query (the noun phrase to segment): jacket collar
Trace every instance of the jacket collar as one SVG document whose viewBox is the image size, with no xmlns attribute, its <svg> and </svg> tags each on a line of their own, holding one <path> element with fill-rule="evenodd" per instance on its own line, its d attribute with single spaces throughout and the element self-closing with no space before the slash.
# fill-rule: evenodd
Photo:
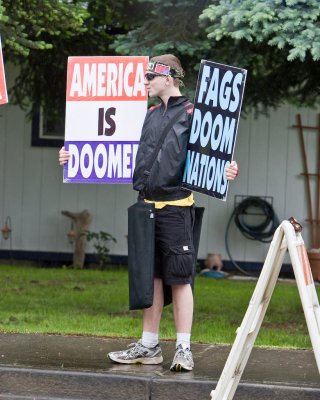
<svg viewBox="0 0 320 400">
<path fill-rule="evenodd" d="M 185 96 L 181 95 L 183 96 L 172 96 L 168 99 L 168 103 L 166 108 L 161 98 L 160 101 L 161 109 L 163 110 L 167 110 L 184 103 L 185 102 L 190 100 Z"/>
</svg>

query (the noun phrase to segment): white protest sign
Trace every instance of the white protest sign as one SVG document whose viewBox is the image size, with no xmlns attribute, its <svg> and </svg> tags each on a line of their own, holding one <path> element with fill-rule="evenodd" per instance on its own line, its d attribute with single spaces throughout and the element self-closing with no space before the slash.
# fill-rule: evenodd
<svg viewBox="0 0 320 400">
<path fill-rule="evenodd" d="M 96 56 L 94 57 L 69 57 L 68 62 L 66 105 L 65 147 L 71 154 L 71 158 L 64 168 L 64 182 L 87 183 L 131 183 L 135 164 L 135 160 L 143 123 L 147 109 L 147 93 L 144 83 L 144 78 L 148 57 L 142 56 Z"/>
<path fill-rule="evenodd" d="M 183 180 L 183 186 L 193 190 L 222 200 L 226 200 L 228 185 L 224 172 L 226 167 L 232 159 L 234 150 L 246 77 L 247 70 L 203 60 L 201 62 L 194 104 L 194 108 L 187 154 L 186 165 Z"/>
<path fill-rule="evenodd" d="M 3 58 L 1 42 L 1 36 L 0 38 L 0 104 L 4 104 L 8 103 L 8 99 L 6 85 L 5 75 Z"/>
</svg>

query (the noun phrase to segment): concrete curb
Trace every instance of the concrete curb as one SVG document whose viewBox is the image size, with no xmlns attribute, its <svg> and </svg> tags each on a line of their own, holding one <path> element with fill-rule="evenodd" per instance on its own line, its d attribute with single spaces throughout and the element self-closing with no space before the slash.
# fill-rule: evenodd
<svg viewBox="0 0 320 400">
<path fill-rule="evenodd" d="M 194 371 L 185 373 L 171 373 L 169 369 L 174 351 L 174 342 L 161 342 L 164 359 L 164 364 L 150 366 L 114 364 L 107 360 L 107 352 L 125 348 L 127 344 L 133 341 L 129 339 L 114 339 L 91 337 L 9 334 L 0 334 L 0 399 L 11 400 L 100 400 L 197 400 L 210 399 L 210 393 L 215 388 L 230 350 L 230 346 L 220 346 L 212 344 L 193 344 L 192 348 L 196 366 Z M 320 399 L 320 379 L 313 352 L 308 350 L 270 349 L 254 348 L 233 400 L 311 400 Z"/>
<path fill-rule="evenodd" d="M 210 399 L 210 393 L 216 385 L 216 381 L 193 379 L 188 380 L 132 376 L 128 375 L 118 375 L 107 373 L 101 373 L 23 368 L 0 367 L 0 399 L 71 400 L 121 400 L 125 399 L 136 400 L 173 400 Z M 302 399 L 315 400 L 320 398 L 320 389 L 304 387 L 300 388 L 292 386 L 240 383 L 234 398 L 240 400 L 256 399 L 263 400 L 272 400 L 276 399 L 287 400 L 298 400 Z"/>
</svg>

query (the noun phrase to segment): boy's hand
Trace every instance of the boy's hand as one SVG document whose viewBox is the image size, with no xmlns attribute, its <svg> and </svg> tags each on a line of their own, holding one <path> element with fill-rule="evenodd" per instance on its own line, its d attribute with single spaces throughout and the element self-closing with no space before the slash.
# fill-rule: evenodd
<svg viewBox="0 0 320 400">
<path fill-rule="evenodd" d="M 62 147 L 59 151 L 59 164 L 62 165 L 66 164 L 68 160 L 69 160 L 71 155 L 70 154 L 69 152 L 65 150 L 65 147 Z"/>
<path fill-rule="evenodd" d="M 227 179 L 230 180 L 234 180 L 237 176 L 239 172 L 239 170 L 238 165 L 236 161 L 232 161 L 225 170 L 225 174 Z"/>
</svg>

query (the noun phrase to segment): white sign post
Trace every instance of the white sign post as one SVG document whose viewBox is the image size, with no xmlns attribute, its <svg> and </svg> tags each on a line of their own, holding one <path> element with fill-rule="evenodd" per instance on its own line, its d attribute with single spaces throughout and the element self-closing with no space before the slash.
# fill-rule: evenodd
<svg viewBox="0 0 320 400">
<path fill-rule="evenodd" d="M 290 256 L 299 292 L 319 372 L 320 374 L 320 307 L 304 242 L 299 231 L 295 231 L 293 225 L 288 221 L 283 221 L 276 231 L 272 241 L 261 273 L 247 310 L 241 325 L 237 331 L 237 336 L 231 350 L 217 385 L 216 389 L 211 392 L 211 400 L 232 400 L 251 352 L 273 292 L 283 261 L 286 251 L 289 251 Z"/>
</svg>

